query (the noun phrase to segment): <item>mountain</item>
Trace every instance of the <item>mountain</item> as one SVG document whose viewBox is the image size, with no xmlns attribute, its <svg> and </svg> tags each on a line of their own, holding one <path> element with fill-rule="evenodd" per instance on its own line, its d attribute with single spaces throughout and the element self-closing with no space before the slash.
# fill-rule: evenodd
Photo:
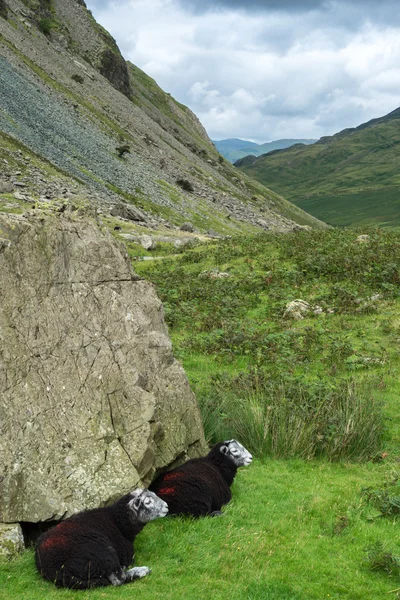
<svg viewBox="0 0 400 600">
<path fill-rule="evenodd" d="M 400 107 L 385 116 L 374 119 L 355 128 L 346 129 L 332 136 L 322 138 L 311 146 L 295 146 L 291 148 L 270 153 L 254 159 L 250 157 L 236 163 L 241 171 L 253 177 L 316 217 L 334 225 L 362 225 L 372 223 L 378 223 L 384 226 L 400 226 L 400 179 L 398 166 L 400 161 Z"/>
<path fill-rule="evenodd" d="M 218 151 L 228 160 L 233 163 L 240 159 L 249 155 L 258 156 L 277 149 L 283 149 L 299 143 L 308 145 L 318 141 L 313 139 L 282 139 L 261 144 L 235 138 L 219 140 L 213 140 L 213 142 Z"/>
<path fill-rule="evenodd" d="M 0 0 L 0 210 L 17 212 L 29 209 L 64 210 L 63 206 L 79 207 L 83 203 L 94 205 L 108 218 L 111 212 L 132 220 L 141 227 L 175 229 L 189 221 L 200 232 L 215 232 L 226 235 L 266 228 L 289 230 L 298 224 L 320 227 L 324 225 L 260 184 L 241 174 L 218 153 L 198 119 L 191 111 L 162 90 L 154 80 L 134 65 L 124 60 L 114 39 L 95 20 L 83 0 Z"/>
</svg>

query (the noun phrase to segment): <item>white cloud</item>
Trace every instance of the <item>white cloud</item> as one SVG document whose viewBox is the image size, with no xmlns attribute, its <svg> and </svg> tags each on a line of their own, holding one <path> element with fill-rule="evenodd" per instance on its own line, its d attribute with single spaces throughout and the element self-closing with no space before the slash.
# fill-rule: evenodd
<svg viewBox="0 0 400 600">
<path fill-rule="evenodd" d="M 254 12 L 255 2 L 248 4 L 241 0 L 226 0 L 213 9 L 210 2 L 197 5 L 197 12 L 185 10 L 180 0 L 127 0 L 121 1 L 87 0 L 87 4 L 101 24 L 109 30 L 116 39 L 124 56 L 157 80 L 160 86 L 189 107 L 198 115 L 212 138 L 241 137 L 263 141 L 285 137 L 320 137 L 383 115 L 399 106 L 400 62 L 400 27 L 390 16 L 391 0 L 381 0 L 378 12 L 376 3 L 338 2 L 305 1 L 303 13 L 298 10 L 303 3 L 286 2 L 286 10 L 276 11 L 277 2 L 259 4 L 264 11 Z M 234 5 L 241 5 L 242 11 L 234 10 Z"/>
</svg>

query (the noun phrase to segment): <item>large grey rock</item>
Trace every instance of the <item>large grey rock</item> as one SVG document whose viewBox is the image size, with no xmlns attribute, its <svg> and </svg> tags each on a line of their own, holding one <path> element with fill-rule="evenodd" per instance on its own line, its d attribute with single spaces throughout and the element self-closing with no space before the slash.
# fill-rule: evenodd
<svg viewBox="0 0 400 600">
<path fill-rule="evenodd" d="M 94 221 L 73 219 L 64 215 L 44 218 L 0 215 L 0 521 L 6 522 L 54 520 L 109 501 L 135 487 L 148 484 L 156 469 L 171 464 L 175 459 L 199 455 L 206 450 L 198 407 L 182 367 L 174 358 L 161 304 L 152 285 L 136 277 L 121 245 L 100 230 Z"/>
</svg>

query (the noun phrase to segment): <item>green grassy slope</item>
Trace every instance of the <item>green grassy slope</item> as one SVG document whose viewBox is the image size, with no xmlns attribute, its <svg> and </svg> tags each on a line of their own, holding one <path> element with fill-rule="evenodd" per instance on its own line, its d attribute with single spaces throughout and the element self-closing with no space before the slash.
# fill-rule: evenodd
<svg viewBox="0 0 400 600">
<path fill-rule="evenodd" d="M 158 261 L 134 262 L 136 271 L 154 282 L 162 298 L 176 354 L 180 357 L 200 402 L 209 439 L 237 435 L 258 457 L 250 467 L 240 469 L 233 485 L 233 498 L 221 518 L 192 520 L 177 518 L 160 520 L 146 526 L 136 542 L 136 564 L 151 566 L 152 575 L 130 585 L 84 592 L 61 591 L 41 579 L 35 569 L 32 550 L 13 563 L 0 563 L 0 597 L 10 600 L 35 600 L 79 597 L 86 600 L 137 598 L 144 600 L 212 598 L 216 600 L 354 600 L 400 598 L 400 548 L 398 531 L 400 484 L 399 336 L 400 332 L 398 285 L 400 278 L 400 234 L 387 230 L 358 231 L 334 229 L 326 231 L 299 232 L 287 235 L 268 234 L 231 239 L 188 250 Z M 255 385 L 264 375 L 271 386 L 279 382 L 288 395 L 294 384 L 304 392 L 319 388 L 328 406 L 330 390 L 342 389 L 340 381 L 357 384 L 369 406 L 377 407 L 385 422 L 375 449 L 361 459 L 346 457 L 346 444 L 342 444 L 344 455 L 338 460 L 323 454 L 318 458 L 285 457 L 285 446 L 279 454 L 259 444 L 264 432 L 269 432 L 265 416 L 277 410 L 269 394 L 257 399 Z M 283 318 L 286 303 L 298 297 L 321 306 L 323 312 L 298 321 Z M 313 415 L 312 396 L 282 396 L 279 402 L 290 407 L 290 414 Z M 331 411 L 326 431 L 317 433 L 329 441 L 342 439 L 338 422 L 340 409 Z M 225 401 L 233 394 L 246 409 L 239 423 Z M 288 449 L 295 433 L 293 418 L 283 429 L 283 438 Z M 370 242 L 361 244 L 355 240 L 360 233 L 370 233 Z M 365 441 L 362 423 L 356 421 L 360 441 Z M 247 440 L 245 424 L 252 424 L 251 439 Z M 354 428 L 349 414 L 348 429 Z M 231 276 L 217 277 L 223 271 Z"/>
<path fill-rule="evenodd" d="M 293 148 L 268 154 L 260 157 L 249 165 L 238 163 L 240 169 L 320 219 L 335 225 L 361 225 L 372 223 L 395 226 L 400 225 L 400 177 L 398 168 L 400 157 L 400 108 L 384 117 L 364 124 L 354 129 L 345 130 L 332 137 L 322 139 L 314 145 Z"/>
<path fill-rule="evenodd" d="M 221 518 L 192 520 L 178 518 L 164 519 L 148 524 L 136 540 L 135 564 L 151 566 L 152 572 L 147 578 L 116 588 L 111 587 L 83 592 L 59 590 L 51 583 L 43 581 L 35 569 L 33 551 L 26 552 L 22 559 L 11 563 L 0 564 L 1 597 L 8 600 L 46 600 L 65 599 L 99 600 L 105 598 L 120 600 L 134 597 L 143 600 L 197 600 L 201 598 L 247 600 L 355 600 L 397 598 L 396 594 L 387 594 L 400 585 L 397 577 L 372 571 L 365 560 L 366 548 L 380 540 L 385 540 L 391 552 L 399 548 L 395 538 L 396 522 L 391 518 L 377 519 L 362 499 L 361 486 L 378 485 L 395 471 L 386 465 L 371 464 L 363 466 L 269 460 L 263 463 L 258 461 L 239 472 L 233 486 L 233 500 Z"/>
</svg>

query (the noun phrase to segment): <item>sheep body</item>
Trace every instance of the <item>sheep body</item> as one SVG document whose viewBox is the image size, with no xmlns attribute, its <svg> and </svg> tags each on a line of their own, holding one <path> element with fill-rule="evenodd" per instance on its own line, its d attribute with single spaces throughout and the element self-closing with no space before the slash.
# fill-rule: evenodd
<svg viewBox="0 0 400 600">
<path fill-rule="evenodd" d="M 168 504 L 169 514 L 191 515 L 195 517 L 216 514 L 220 514 L 220 509 L 231 500 L 231 491 L 230 487 L 235 477 L 238 467 L 250 464 L 252 456 L 237 440 L 228 440 L 217 444 L 212 449 L 207 456 L 190 460 L 175 469 L 159 475 L 149 488 Z"/>
<path fill-rule="evenodd" d="M 148 490 L 139 489 L 126 495 L 111 506 L 81 512 L 65 520 L 40 536 L 37 542 L 35 552 L 36 566 L 43 577 L 53 582 L 56 586 L 78 589 L 85 589 L 99 586 L 120 585 L 146 575 L 151 571 L 148 567 L 137 567 L 127 570 L 128 565 L 132 562 L 134 554 L 133 540 L 136 536 L 150 520 L 167 515 L 168 510 L 166 503 Z"/>
</svg>

